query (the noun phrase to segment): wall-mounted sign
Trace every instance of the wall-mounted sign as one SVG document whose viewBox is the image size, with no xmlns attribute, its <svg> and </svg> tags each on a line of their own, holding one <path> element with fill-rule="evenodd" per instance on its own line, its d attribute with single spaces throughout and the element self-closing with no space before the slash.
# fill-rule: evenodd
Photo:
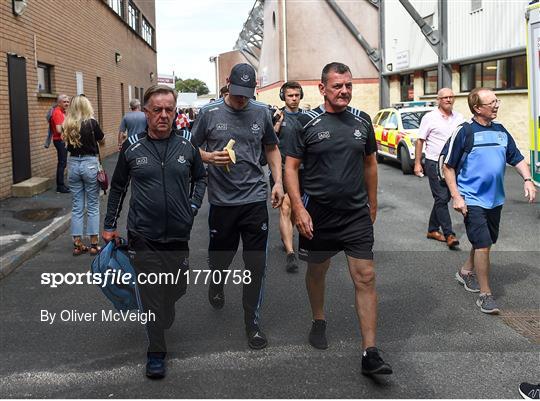
<svg viewBox="0 0 540 401">
<path fill-rule="evenodd" d="M 404 51 L 396 52 L 396 60 L 395 67 L 396 65 L 396 70 L 399 70 L 409 68 L 409 52 L 410 51 L 406 50 Z"/>
</svg>

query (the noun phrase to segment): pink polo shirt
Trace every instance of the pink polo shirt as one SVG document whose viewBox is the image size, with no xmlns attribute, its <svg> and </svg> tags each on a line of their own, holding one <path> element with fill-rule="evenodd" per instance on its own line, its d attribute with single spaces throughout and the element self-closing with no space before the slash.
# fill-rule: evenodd
<svg viewBox="0 0 540 401">
<path fill-rule="evenodd" d="M 455 129 L 460 124 L 465 120 L 460 113 L 453 111 L 450 116 L 445 116 L 438 108 L 424 115 L 419 128 L 419 138 L 425 140 L 425 156 L 427 160 L 437 161 L 444 145 Z"/>
</svg>

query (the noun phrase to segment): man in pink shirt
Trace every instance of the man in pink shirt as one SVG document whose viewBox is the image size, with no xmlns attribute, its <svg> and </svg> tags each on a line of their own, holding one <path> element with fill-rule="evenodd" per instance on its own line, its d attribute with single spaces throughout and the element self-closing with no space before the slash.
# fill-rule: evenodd
<svg viewBox="0 0 540 401">
<path fill-rule="evenodd" d="M 450 88 L 442 88 L 437 93 L 438 108 L 426 114 L 421 121 L 418 138 L 415 149 L 415 162 L 414 171 L 415 175 L 422 177 L 424 173 L 421 163 L 423 145 L 426 144 L 425 153 L 425 172 L 428 177 L 431 190 L 434 199 L 434 203 L 429 220 L 427 238 L 445 242 L 450 249 L 455 249 L 459 243 L 452 229 L 452 224 L 448 208 L 448 203 L 451 197 L 448 189 L 445 185 L 440 183 L 437 175 L 438 159 L 444 145 L 457 126 L 464 121 L 463 117 L 459 112 L 453 112 L 454 94 Z"/>
</svg>

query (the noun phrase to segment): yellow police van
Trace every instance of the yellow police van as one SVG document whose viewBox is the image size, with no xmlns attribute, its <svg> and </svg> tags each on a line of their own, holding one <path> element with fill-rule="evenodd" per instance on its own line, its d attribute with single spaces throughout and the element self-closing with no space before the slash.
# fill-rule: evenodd
<svg viewBox="0 0 540 401">
<path fill-rule="evenodd" d="M 434 102 L 415 101 L 417 102 L 405 102 L 393 104 L 391 108 L 388 108 L 378 111 L 373 120 L 374 127 L 377 146 L 377 158 L 378 162 L 383 162 L 386 158 L 398 161 L 404 174 L 411 174 L 414 168 L 415 146 L 421 120 L 425 114 L 436 108 Z"/>
</svg>

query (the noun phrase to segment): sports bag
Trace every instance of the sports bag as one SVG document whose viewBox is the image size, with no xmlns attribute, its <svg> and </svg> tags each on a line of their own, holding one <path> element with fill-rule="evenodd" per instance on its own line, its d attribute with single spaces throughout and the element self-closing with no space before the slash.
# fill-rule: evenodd
<svg viewBox="0 0 540 401">
<path fill-rule="evenodd" d="M 100 252 L 94 259 L 91 265 L 91 272 L 99 274 L 102 279 L 99 285 L 104 294 L 113 304 L 118 311 L 124 311 L 140 309 L 140 299 L 136 282 L 136 274 L 134 269 L 131 264 L 129 256 L 127 252 L 127 241 L 121 238 L 118 246 L 115 240 L 110 241 Z M 123 284 L 119 282 L 118 277 L 124 276 L 125 274 L 129 274 L 129 284 Z M 111 277 L 115 277 L 113 281 Z"/>
<path fill-rule="evenodd" d="M 464 148 L 463 153 L 457 166 L 455 170 L 456 178 L 461 169 L 468 155 L 471 151 L 473 147 L 474 143 L 474 136 L 472 132 L 471 124 L 467 122 L 461 123 L 456 130 L 459 130 L 461 126 L 465 131 L 465 144 Z M 444 166 L 444 161 L 450 151 L 450 144 L 454 135 L 452 135 L 447 141 L 443 147 L 438 159 L 437 173 L 440 184 L 446 185 L 443 168 Z"/>
</svg>

